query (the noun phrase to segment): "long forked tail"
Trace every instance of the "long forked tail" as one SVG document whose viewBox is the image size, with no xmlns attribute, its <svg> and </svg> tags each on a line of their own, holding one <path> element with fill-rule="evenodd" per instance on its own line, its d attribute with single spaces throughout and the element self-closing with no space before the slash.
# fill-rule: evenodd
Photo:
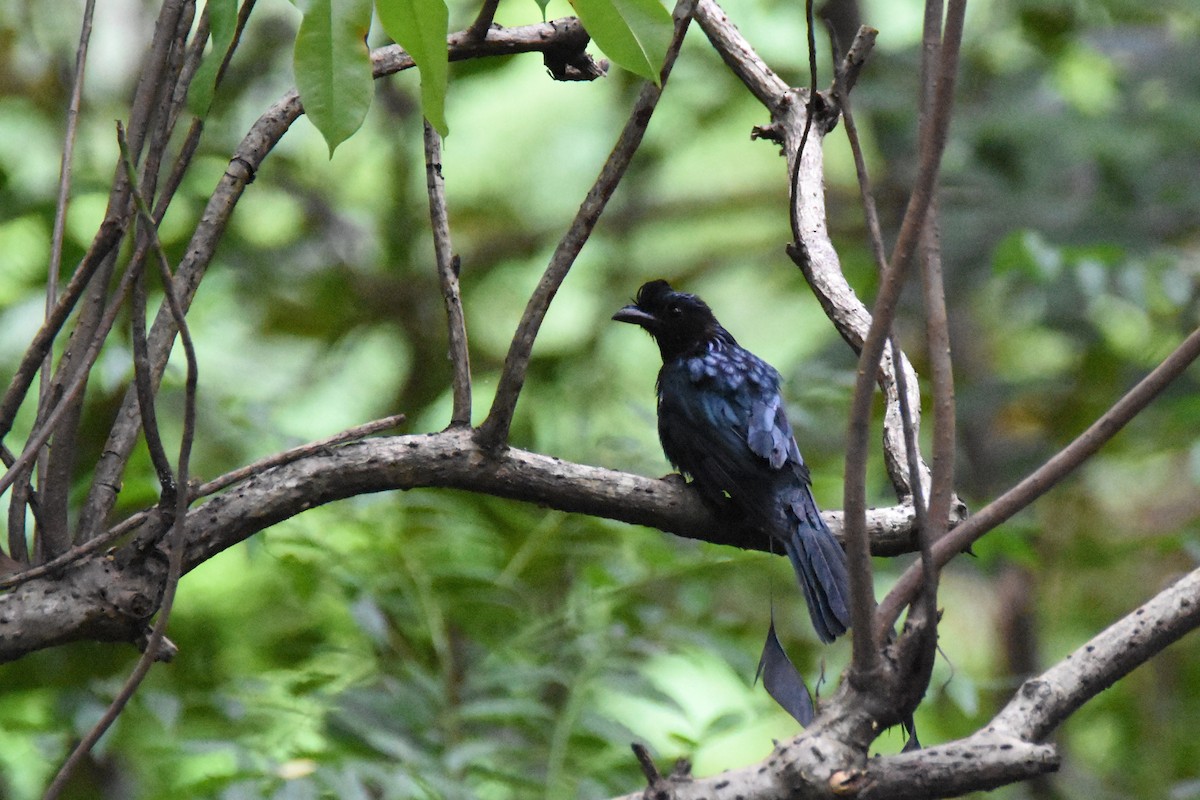
<svg viewBox="0 0 1200 800">
<path fill-rule="evenodd" d="M 785 547 L 803 591 L 814 628 L 822 641 L 828 643 L 847 631 L 850 625 L 849 598 L 849 580 L 844 551 L 821 517 L 809 490 L 806 486 L 790 505 L 794 517 L 791 535 L 785 542 Z"/>
</svg>

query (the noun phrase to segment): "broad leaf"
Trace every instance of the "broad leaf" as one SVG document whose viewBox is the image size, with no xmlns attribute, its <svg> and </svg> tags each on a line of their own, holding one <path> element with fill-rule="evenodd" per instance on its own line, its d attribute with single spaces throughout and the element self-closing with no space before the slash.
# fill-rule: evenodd
<svg viewBox="0 0 1200 800">
<path fill-rule="evenodd" d="M 786 711 L 803 726 L 808 727 L 815 715 L 815 710 L 810 693 L 801 676 L 784 651 L 777 637 L 772 614 L 772 618 L 756 676 L 756 680 L 761 677 L 768 694 Z"/>
<path fill-rule="evenodd" d="M 294 56 L 295 76 L 302 103 L 311 121 L 323 135 L 332 155 L 336 147 L 360 127 L 373 99 L 373 80 L 369 53 L 365 40 L 371 21 L 371 0 L 312 0 L 306 10 L 297 35 Z"/>
<path fill-rule="evenodd" d="M 411 55 L 420 74 L 421 99 L 424 116 L 443 137 L 449 133 L 444 111 L 448 74 L 448 51 L 446 38 L 448 30 L 448 11 L 444 0 L 377 0 L 376 6 L 384 31 Z"/>
<path fill-rule="evenodd" d="M 196 116 L 205 116 L 210 109 L 215 91 L 217 73 L 231 43 L 236 29 L 237 17 L 237 0 L 206 0 L 206 11 L 209 18 L 211 50 L 205 57 L 190 85 L 188 97 L 189 111 Z"/>
<path fill-rule="evenodd" d="M 661 71 L 673 31 L 673 23 L 670 13 L 656 0 L 570 0 L 584 27 L 602 51 L 615 63 L 625 69 L 659 84 Z"/>
</svg>

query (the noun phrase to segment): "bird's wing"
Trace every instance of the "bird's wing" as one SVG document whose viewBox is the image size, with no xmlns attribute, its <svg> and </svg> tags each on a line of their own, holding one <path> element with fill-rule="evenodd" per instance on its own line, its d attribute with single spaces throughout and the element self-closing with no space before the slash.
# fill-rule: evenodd
<svg viewBox="0 0 1200 800">
<path fill-rule="evenodd" d="M 689 358 L 664 369 L 660 376 L 659 430 L 664 450 L 674 465 L 694 478 L 704 494 L 717 499 L 726 492 L 748 499 L 768 490 L 771 474 L 788 468 L 805 484 L 810 478 L 795 442 L 779 393 L 779 375 L 773 368 L 743 349 L 737 347 Z"/>
<path fill-rule="evenodd" d="M 807 484 L 811 482 L 808 470 L 800 453 L 787 417 L 780 391 L 780 377 L 774 369 L 747 351 L 748 361 L 746 388 L 748 411 L 746 434 L 746 444 L 753 453 L 765 460 L 772 470 L 790 468 L 803 483 Z"/>
</svg>

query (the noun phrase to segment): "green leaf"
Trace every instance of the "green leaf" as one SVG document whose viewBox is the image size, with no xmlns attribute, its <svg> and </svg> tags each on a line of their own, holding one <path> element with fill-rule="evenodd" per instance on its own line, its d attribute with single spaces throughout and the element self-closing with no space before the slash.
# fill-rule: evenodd
<svg viewBox="0 0 1200 800">
<path fill-rule="evenodd" d="M 448 76 L 448 50 L 446 40 L 448 29 L 448 11 L 444 0 L 377 0 L 376 6 L 384 31 L 411 55 L 420 73 L 421 99 L 424 116 L 443 137 L 448 133 L 444 110 Z"/>
<path fill-rule="evenodd" d="M 188 103 L 189 111 L 196 116 L 205 116 L 211 107 L 216 85 L 217 73 L 231 43 L 236 29 L 237 15 L 237 0 L 206 0 L 206 9 L 210 25 L 211 50 L 205 57 L 189 88 Z"/>
<path fill-rule="evenodd" d="M 294 68 L 297 85 L 305 111 L 326 140 L 331 156 L 336 148 L 360 127 L 373 99 L 373 80 L 369 54 L 365 39 L 371 20 L 371 0 L 312 0 L 304 15 L 297 36 L 294 54 Z"/>
<path fill-rule="evenodd" d="M 656 0 L 570 0 L 585 28 L 602 51 L 615 63 L 625 69 L 659 84 L 661 70 L 673 31 L 673 23 L 670 13 Z"/>
</svg>

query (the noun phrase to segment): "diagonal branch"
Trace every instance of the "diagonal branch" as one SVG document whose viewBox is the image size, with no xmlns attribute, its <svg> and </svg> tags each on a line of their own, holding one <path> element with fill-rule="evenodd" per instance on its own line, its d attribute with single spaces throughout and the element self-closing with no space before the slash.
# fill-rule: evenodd
<svg viewBox="0 0 1200 800">
<path fill-rule="evenodd" d="M 659 84 L 648 82 L 643 86 L 617 142 L 555 251 L 530 299 L 510 345 L 489 415 L 480 428 L 481 442 L 491 449 L 506 445 L 516 405 L 523 387 L 534 342 L 550 304 L 621 180 L 639 146 L 668 79 L 691 19 L 696 0 L 678 0 L 673 16 L 675 24 L 674 33 L 661 70 Z"/>
<path fill-rule="evenodd" d="M 1071 443 L 1011 489 L 949 532 L 934 545 L 933 553 L 936 566 L 942 567 L 953 557 L 1054 487 L 1076 468 L 1093 455 L 1151 402 L 1200 355 L 1200 329 L 1196 329 L 1161 363 Z M 910 567 L 900 578 L 879 606 L 875 621 L 877 632 L 886 631 L 894 624 L 904 606 L 911 602 L 920 586 L 920 572 Z"/>
<path fill-rule="evenodd" d="M 819 146 L 805 147 L 799 168 L 799 185 L 804 188 L 797 197 L 804 251 L 794 255 L 819 303 L 844 340 L 857 354 L 871 325 L 871 315 L 842 273 L 839 258 L 828 235 L 823 191 L 823 156 Z M 791 110 L 798 101 L 794 92 L 758 55 L 714 0 L 698 0 L 696 19 L 707 38 L 733 72 L 772 115 L 772 125 L 757 130 L 755 135 L 777 141 L 789 135 L 796 138 L 786 152 L 792 154 L 801 135 L 805 119 Z M 892 366 L 890 347 L 886 349 L 877 377 L 886 399 L 884 427 L 884 455 L 888 473 L 902 503 L 909 500 L 912 494 L 899 409 L 899 389 Z M 856 78 L 873 37 L 869 28 L 848 55 L 840 74 L 846 87 Z M 914 423 L 919 427 L 917 411 L 920 407 L 918 378 L 907 358 L 901 354 L 910 408 L 914 409 Z M 923 481 L 928 481 L 928 466 L 921 462 Z M 965 508 L 956 503 L 956 519 L 965 514 Z M 819 125 L 812 130 L 819 140 L 825 132 Z M 788 123 L 794 115 L 798 123 Z"/>
<path fill-rule="evenodd" d="M 239 199 L 269 153 L 303 112 L 298 93 L 292 89 L 262 114 L 240 142 L 206 206 L 176 272 L 174 287 L 181 308 L 186 312 L 207 269 Z M 83 542 L 101 534 L 108 516 L 115 503 L 123 473 L 141 428 L 134 388 L 127 390 L 93 474 L 93 483 L 80 514 L 77 539 Z M 484 41 L 472 41 L 464 31 L 447 38 L 450 60 L 575 48 L 582 50 L 590 39 L 576 18 L 567 18 L 540 24 L 511 28 L 490 28 Z M 158 314 L 148 336 L 149 355 L 153 364 L 160 364 L 172 345 L 176 332 L 170 313 L 163 307 Z M 400 47 L 392 44 L 371 52 L 375 78 L 390 75 L 414 67 L 413 59 Z M 14 415 L 21 398 L 12 387 L 0 404 L 0 436 L 8 430 L 5 426 L 10 406 Z M 53 336 L 38 334 L 43 347 L 48 349 Z M 156 387 L 162 371 L 159 366 L 152 375 Z M 41 355 L 29 370 L 30 381 Z"/>
<path fill-rule="evenodd" d="M 1039 676 L 1026 680 L 1013 698 L 987 726 L 1030 742 L 1042 741 L 1080 706 L 1184 635 L 1200 626 L 1200 569 L 1193 571 L 1137 609 L 1116 622 Z"/>
</svg>

